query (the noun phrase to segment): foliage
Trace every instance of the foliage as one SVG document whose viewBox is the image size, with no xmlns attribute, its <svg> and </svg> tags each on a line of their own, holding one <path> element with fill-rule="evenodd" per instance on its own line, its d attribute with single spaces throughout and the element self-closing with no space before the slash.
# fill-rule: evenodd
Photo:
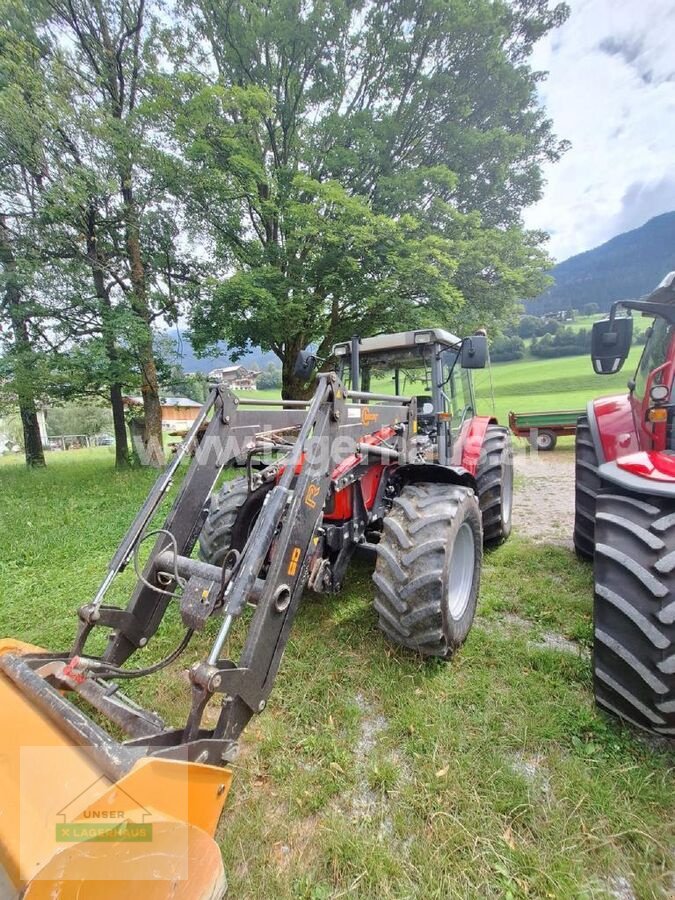
<svg viewBox="0 0 675 900">
<path fill-rule="evenodd" d="M 282 385 L 282 372 L 280 368 L 272 363 L 263 369 L 257 381 L 257 388 L 262 390 L 281 389 Z"/>
<path fill-rule="evenodd" d="M 189 0 L 186 21 L 166 41 L 172 53 L 179 41 L 192 64 L 168 75 L 166 93 L 155 101 L 156 121 L 177 140 L 163 157 L 166 175 L 200 227 L 206 227 L 223 275 L 192 309 L 194 343 L 203 349 L 222 337 L 240 354 L 252 343 L 275 352 L 282 362 L 285 393 L 300 390 L 290 373 L 298 348 L 313 342 L 324 356 L 334 341 L 393 328 L 451 321 L 462 329 L 491 324 L 507 315 L 517 300 L 541 291 L 546 258 L 539 248 L 542 236 L 521 231 L 520 209 L 540 196 L 540 163 L 556 159 L 565 146 L 556 141 L 536 101 L 537 75 L 526 66 L 532 40 L 565 19 L 567 7 L 528 0 L 516 4 L 459 2 L 316 3 L 300 6 L 287 0 L 275 0 L 263 6 L 250 0 L 222 5 Z"/>
<path fill-rule="evenodd" d="M 109 409 L 100 403 L 76 404 L 69 403 L 59 407 L 52 407 L 47 412 L 47 427 L 49 436 L 62 435 L 84 435 L 91 436 L 105 432 L 110 432 L 112 425 L 112 417 Z"/>
<path fill-rule="evenodd" d="M 525 344 L 522 338 L 518 336 L 511 336 L 503 335 L 495 339 L 490 345 L 490 359 L 494 362 L 501 362 L 522 359 L 525 354 Z"/>
<path fill-rule="evenodd" d="M 530 346 L 530 351 L 533 356 L 546 358 L 578 355 L 590 352 L 591 344 L 591 331 L 587 329 L 576 330 L 566 327 L 558 329 L 556 334 L 546 334 L 542 337 L 533 339 Z"/>
</svg>

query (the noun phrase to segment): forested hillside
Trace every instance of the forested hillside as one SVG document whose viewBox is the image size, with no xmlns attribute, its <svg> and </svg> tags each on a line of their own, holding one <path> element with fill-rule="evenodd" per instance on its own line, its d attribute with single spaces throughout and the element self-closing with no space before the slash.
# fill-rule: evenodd
<svg viewBox="0 0 675 900">
<path fill-rule="evenodd" d="M 602 310 L 607 310 L 613 301 L 640 296 L 652 290 L 666 273 L 675 269 L 675 212 L 670 212 L 653 218 L 639 228 L 619 235 L 598 247 L 570 258 L 557 265 L 550 273 L 555 279 L 555 284 L 541 296 L 525 304 L 527 313 L 536 315 L 567 308 L 581 309 L 587 303 L 597 303 Z"/>
</svg>

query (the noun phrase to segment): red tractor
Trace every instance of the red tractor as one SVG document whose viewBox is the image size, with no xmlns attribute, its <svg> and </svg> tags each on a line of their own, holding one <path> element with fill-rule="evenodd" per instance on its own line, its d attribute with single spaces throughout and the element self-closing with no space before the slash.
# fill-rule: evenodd
<svg viewBox="0 0 675 900">
<path fill-rule="evenodd" d="M 594 677 L 596 701 L 602 708 L 648 731 L 675 738 L 675 395 L 675 271 L 644 299 L 614 303 L 608 319 L 594 323 L 592 341 L 593 367 L 599 375 L 619 372 L 631 347 L 633 320 L 630 315 L 617 315 L 618 306 L 653 318 L 635 377 L 628 382 L 628 393 L 590 401 L 586 415 L 578 419 L 576 438 L 576 498 L 574 542 L 578 556 L 594 561 Z"/>
</svg>

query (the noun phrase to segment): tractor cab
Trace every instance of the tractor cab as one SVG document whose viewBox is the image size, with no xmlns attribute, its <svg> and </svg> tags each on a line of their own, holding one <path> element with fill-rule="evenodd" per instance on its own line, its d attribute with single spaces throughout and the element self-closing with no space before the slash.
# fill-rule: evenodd
<svg viewBox="0 0 675 900">
<path fill-rule="evenodd" d="M 437 460 L 443 464 L 450 464 L 453 442 L 467 421 L 475 415 L 476 404 L 470 368 L 485 368 L 487 357 L 487 339 L 483 333 L 462 339 L 442 329 L 432 328 L 382 335 L 339 343 L 333 347 L 333 355 L 338 361 L 339 374 L 351 390 L 390 395 L 414 396 L 417 401 L 417 433 L 437 448 Z"/>
<path fill-rule="evenodd" d="M 628 400 L 634 422 L 633 428 L 634 440 L 630 442 L 630 450 L 675 450 L 673 430 L 675 407 L 672 390 L 675 379 L 675 272 L 670 272 L 654 291 L 642 299 L 621 301 L 613 305 L 609 318 L 593 324 L 592 359 L 597 374 L 613 374 L 621 369 L 630 351 L 634 319 L 629 315 L 616 315 L 619 306 L 630 312 L 634 311 L 653 318 L 653 324 L 647 329 L 645 346 L 634 376 L 628 383 L 630 393 Z"/>
</svg>

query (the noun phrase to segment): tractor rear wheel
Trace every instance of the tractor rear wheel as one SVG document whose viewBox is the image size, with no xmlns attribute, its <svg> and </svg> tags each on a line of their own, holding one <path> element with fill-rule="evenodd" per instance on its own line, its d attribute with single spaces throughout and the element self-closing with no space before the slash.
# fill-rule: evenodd
<svg viewBox="0 0 675 900">
<path fill-rule="evenodd" d="M 589 425 L 588 416 L 581 416 L 577 422 L 575 449 L 576 462 L 575 473 L 575 507 L 574 544 L 577 555 L 581 558 L 592 560 L 594 555 L 596 502 L 601 483 L 598 471 L 599 462 Z"/>
<path fill-rule="evenodd" d="M 373 579 L 375 586 L 374 607 L 378 614 L 380 628 L 393 643 L 416 651 L 423 656 L 448 659 L 467 637 L 475 614 L 479 586 L 482 556 L 482 530 L 480 509 L 475 493 L 469 488 L 444 484 L 418 483 L 405 486 L 394 502 L 392 510 L 383 520 L 383 533 L 378 548 L 378 557 Z"/>
<path fill-rule="evenodd" d="M 488 425 L 483 450 L 476 477 L 479 502 L 482 516 L 484 545 L 495 545 L 505 541 L 511 532 L 512 522 L 513 478 L 513 461 L 511 435 L 506 427 L 495 425 Z"/>
<path fill-rule="evenodd" d="M 274 486 L 273 482 L 264 484 L 254 492 L 249 492 L 248 478 L 236 478 L 223 484 L 222 488 L 212 496 L 209 510 L 199 538 L 199 554 L 201 559 L 213 565 L 222 566 L 227 552 L 231 549 L 242 550 L 261 509 L 268 492 Z"/>
<path fill-rule="evenodd" d="M 601 707 L 645 729 L 675 738 L 675 502 L 652 496 L 633 497 L 617 493 L 601 493 L 598 497 L 595 525 L 594 674 L 596 700 Z"/>
</svg>

